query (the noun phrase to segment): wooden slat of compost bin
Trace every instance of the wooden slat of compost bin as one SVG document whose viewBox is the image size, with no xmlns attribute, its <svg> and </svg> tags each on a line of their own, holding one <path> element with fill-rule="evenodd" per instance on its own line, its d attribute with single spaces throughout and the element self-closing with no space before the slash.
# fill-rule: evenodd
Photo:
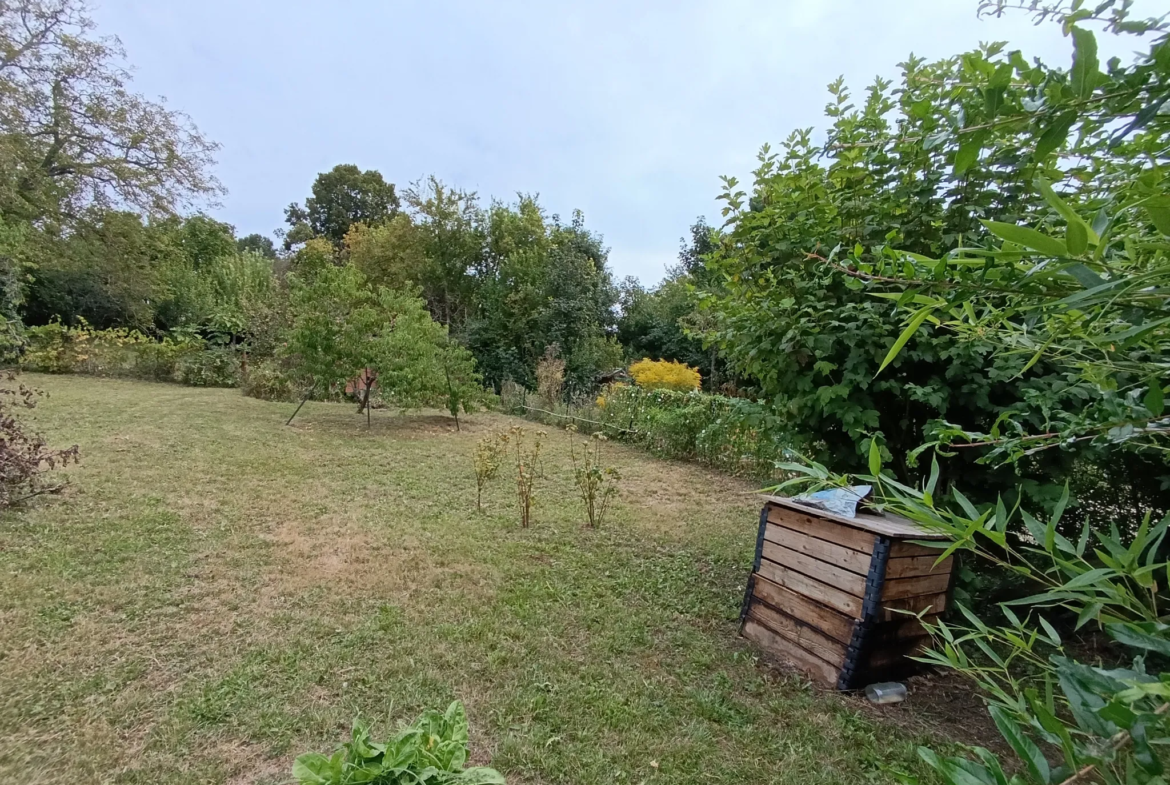
<svg viewBox="0 0 1170 785">
<path fill-rule="evenodd" d="M 798 531 L 810 536 L 838 544 L 869 555 L 873 552 L 876 538 L 873 533 L 846 526 L 781 507 L 770 505 L 768 515 L 769 523 Z"/>
<path fill-rule="evenodd" d="M 904 616 L 889 621 L 876 624 L 870 634 L 870 639 L 876 647 L 880 647 L 889 642 L 922 637 L 929 635 L 923 624 L 936 624 L 939 618 L 940 614 L 930 614 L 920 619 L 912 616 L 908 617 Z"/>
<path fill-rule="evenodd" d="M 898 599 L 883 599 L 879 620 L 888 621 L 905 617 L 905 612 L 916 614 L 928 609 L 932 613 L 941 613 L 946 611 L 948 594 L 944 591 L 936 594 L 910 597 Z"/>
<path fill-rule="evenodd" d="M 845 592 L 860 597 L 864 596 L 866 585 L 866 577 L 765 540 L 763 544 L 762 553 L 763 558 L 788 567 L 829 585 L 838 587 Z"/>
<path fill-rule="evenodd" d="M 803 595 L 768 580 L 760 575 L 756 575 L 753 586 L 753 599 L 757 602 L 763 602 L 787 614 L 820 630 L 830 637 L 846 645 L 851 641 L 856 620 L 820 603 L 814 601 Z"/>
<path fill-rule="evenodd" d="M 812 653 L 832 666 L 839 668 L 845 664 L 846 646 L 816 629 L 780 612 L 765 603 L 755 603 L 749 611 L 749 616 L 776 634 Z"/>
<path fill-rule="evenodd" d="M 815 680 L 826 685 L 835 685 L 839 669 L 821 660 L 813 654 L 792 643 L 766 628 L 755 620 L 749 617 L 743 627 L 743 635 L 761 646 L 764 650 L 780 656 Z"/>
<path fill-rule="evenodd" d="M 838 522 L 844 525 L 897 539 L 924 540 L 939 540 L 947 538 L 944 534 L 927 530 L 904 518 L 892 515 L 879 516 L 866 513 L 859 513 L 853 518 L 849 518 L 818 509 L 805 506 L 785 497 L 765 496 L 765 501 L 804 514 Z"/>
<path fill-rule="evenodd" d="M 863 597 L 851 595 L 837 587 L 820 582 L 789 567 L 764 559 L 761 563 L 757 574 L 776 584 L 784 587 L 830 607 L 852 618 L 860 619 L 863 605 Z"/>
<path fill-rule="evenodd" d="M 921 556 L 932 556 L 937 559 L 941 555 L 947 544 L 945 541 L 939 541 L 938 546 L 919 545 L 914 542 L 906 540 L 895 540 L 891 543 L 890 558 L 897 558 Z"/>
<path fill-rule="evenodd" d="M 820 561 L 863 575 L 867 575 L 873 554 L 863 553 L 828 541 L 816 538 L 795 530 L 769 523 L 766 527 L 765 534 L 766 540 Z M 845 527 L 834 527 L 840 529 Z"/>
<path fill-rule="evenodd" d="M 952 556 L 948 556 L 941 564 L 935 565 L 939 554 L 933 555 L 890 558 L 887 563 L 885 579 L 890 580 L 913 577 L 924 575 L 949 574 L 952 570 Z"/>
<path fill-rule="evenodd" d="M 866 661 L 868 667 L 877 668 L 895 663 L 904 657 L 915 656 L 925 650 L 929 645 L 930 641 L 929 637 L 919 637 L 900 641 L 894 644 L 889 644 L 872 652 Z"/>
<path fill-rule="evenodd" d="M 917 596 L 944 592 L 948 589 L 950 581 L 950 573 L 923 576 L 891 580 L 886 580 L 883 585 L 882 600 L 894 600 Z"/>
</svg>

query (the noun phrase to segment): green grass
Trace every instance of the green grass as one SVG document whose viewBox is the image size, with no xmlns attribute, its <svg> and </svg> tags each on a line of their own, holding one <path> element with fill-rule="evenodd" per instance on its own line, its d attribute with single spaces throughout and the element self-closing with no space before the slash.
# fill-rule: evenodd
<svg viewBox="0 0 1170 785">
<path fill-rule="evenodd" d="M 284 782 L 297 752 L 333 749 L 358 714 L 382 729 L 458 697 L 466 703 L 472 724 L 473 762 L 497 766 L 512 783 L 847 783 L 892 781 L 884 766 L 916 770 L 912 739 L 847 698 L 819 691 L 760 662 L 737 633 L 738 605 L 752 553 L 757 505 L 750 486 L 688 465 L 660 461 L 616 444 L 609 453 L 623 474 L 622 495 L 603 531 L 587 530 L 571 485 L 566 433 L 550 433 L 533 528 L 521 530 L 506 469 L 486 493 L 487 512 L 477 515 L 470 455 L 482 433 L 526 422 L 489 413 L 471 417 L 460 434 L 444 416 L 376 413 L 371 431 L 350 405 L 309 403 L 290 428 L 283 425 L 292 407 L 244 398 L 238 392 L 78 377 L 28 377 L 51 394 L 34 413 L 37 425 L 56 445 L 80 444 L 83 458 L 64 495 L 0 516 L 0 778 L 6 781 L 151 783 Z"/>
</svg>

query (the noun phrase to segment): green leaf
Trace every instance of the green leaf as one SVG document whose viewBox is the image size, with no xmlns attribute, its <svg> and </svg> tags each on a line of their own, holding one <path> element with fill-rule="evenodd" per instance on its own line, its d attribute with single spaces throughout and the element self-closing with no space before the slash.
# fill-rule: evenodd
<svg viewBox="0 0 1170 785">
<path fill-rule="evenodd" d="M 955 175 L 960 175 L 967 171 L 977 160 L 988 134 L 986 129 L 978 132 L 964 135 L 955 156 L 953 170 Z"/>
<path fill-rule="evenodd" d="M 1076 555 L 1082 558 L 1090 538 L 1091 530 L 1087 519 L 1082 527 L 1082 531 L 1076 549 Z"/>
<path fill-rule="evenodd" d="M 1000 706 L 994 705 L 989 709 L 993 719 L 1000 733 L 1025 764 L 1032 776 L 1037 782 L 1046 784 L 1051 781 L 1049 764 L 1037 745 L 1026 735 L 1022 732 L 1019 726 L 1011 716 Z"/>
<path fill-rule="evenodd" d="M 1161 757 L 1154 752 L 1147 735 L 1146 720 L 1136 722 L 1130 729 L 1130 736 L 1134 749 L 1134 760 L 1148 773 L 1157 775 L 1162 773 L 1163 769 Z M 1162 734 L 1159 727 L 1156 740 L 1161 741 Z"/>
<path fill-rule="evenodd" d="M 1136 623 L 1113 623 L 1105 625 L 1106 632 L 1115 640 L 1121 644 L 1170 656 L 1170 641 L 1166 634 L 1167 630 L 1166 625 L 1144 625 L 1149 629 L 1144 629 Z"/>
<path fill-rule="evenodd" d="M 868 458 L 868 464 L 871 475 L 876 477 L 880 475 L 882 466 L 881 451 L 876 436 L 871 437 Z"/>
<path fill-rule="evenodd" d="M 1058 212 L 1067 222 L 1071 231 L 1073 225 L 1078 224 L 1084 228 L 1087 242 L 1095 246 L 1099 244 L 1100 240 L 1098 233 L 1081 218 L 1072 207 L 1059 196 L 1052 187 L 1048 180 L 1043 177 L 1036 177 L 1036 186 L 1050 206 Z M 1070 242 L 1069 247 L 1072 253 L 1072 243 Z"/>
<path fill-rule="evenodd" d="M 1064 257 L 1068 252 L 1064 243 L 1055 238 L 1051 237 L 1031 228 L 1001 222 L 982 220 L 983 225 L 993 234 L 1003 240 L 1014 243 L 1050 256 Z"/>
<path fill-rule="evenodd" d="M 323 785 L 330 782 L 332 774 L 330 758 L 319 753 L 309 753 L 298 756 L 295 760 L 292 771 L 292 776 L 301 785 Z"/>
<path fill-rule="evenodd" d="M 1034 155 L 1037 161 L 1042 161 L 1065 142 L 1070 130 L 1077 119 L 1077 114 L 1070 111 L 1060 116 L 1044 130 L 1037 141 Z"/>
<path fill-rule="evenodd" d="M 1155 417 L 1160 417 L 1164 410 L 1164 395 L 1162 387 L 1159 381 L 1155 379 L 1150 381 L 1148 390 L 1143 399 L 1143 403 L 1146 409 Z"/>
<path fill-rule="evenodd" d="M 1147 206 L 1146 211 L 1151 221 L 1161 234 L 1166 236 L 1170 236 L 1170 207 L 1157 207 Z"/>
<path fill-rule="evenodd" d="M 1055 629 L 1043 616 L 1039 615 L 1037 617 L 1040 623 L 1048 637 L 1049 641 L 1055 646 L 1061 646 L 1061 638 Z"/>
<path fill-rule="evenodd" d="M 1053 510 L 1049 523 L 1049 527 L 1054 530 L 1056 526 L 1059 522 L 1069 502 L 1070 496 L 1068 483 L 1066 482 L 1061 496 Z"/>
<path fill-rule="evenodd" d="M 1093 568 L 1077 575 L 1061 587 L 1066 590 L 1075 589 L 1091 585 L 1098 582 L 1104 577 L 1116 574 L 1116 571 L 1108 568 Z"/>
<path fill-rule="evenodd" d="M 1077 221 L 1068 223 L 1066 230 L 1066 244 L 1069 254 L 1073 256 L 1080 256 L 1088 249 L 1088 239 L 1087 228 L 1083 222 Z"/>
<path fill-rule="evenodd" d="M 1096 38 L 1092 32 L 1078 27 L 1074 27 L 1070 30 L 1074 43 L 1073 65 L 1070 74 L 1070 86 L 1076 97 L 1083 99 L 1091 96 L 1099 81 L 1099 64 Z"/>
<path fill-rule="evenodd" d="M 875 375 L 879 375 L 898 355 L 902 349 L 922 324 L 935 310 L 935 306 L 927 306 L 915 312 L 908 325 L 892 346 Z"/>
<path fill-rule="evenodd" d="M 926 488 L 926 494 L 932 494 L 935 492 L 940 475 L 940 469 L 936 453 L 932 458 L 932 464 L 931 471 Z"/>
<path fill-rule="evenodd" d="M 1075 629 L 1078 630 L 1090 621 L 1096 619 L 1103 607 L 1103 603 L 1094 602 L 1086 605 L 1079 613 L 1076 622 Z"/>
</svg>

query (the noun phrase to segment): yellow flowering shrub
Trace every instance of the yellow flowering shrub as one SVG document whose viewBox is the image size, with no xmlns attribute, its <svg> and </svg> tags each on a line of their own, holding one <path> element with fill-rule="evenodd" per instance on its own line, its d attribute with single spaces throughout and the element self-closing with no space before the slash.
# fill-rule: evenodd
<svg viewBox="0 0 1170 785">
<path fill-rule="evenodd" d="M 652 360 L 646 358 L 632 364 L 629 369 L 630 375 L 639 387 L 652 390 L 660 389 L 686 392 L 699 389 L 701 382 L 701 376 L 698 370 L 685 364 L 674 361 Z"/>
</svg>

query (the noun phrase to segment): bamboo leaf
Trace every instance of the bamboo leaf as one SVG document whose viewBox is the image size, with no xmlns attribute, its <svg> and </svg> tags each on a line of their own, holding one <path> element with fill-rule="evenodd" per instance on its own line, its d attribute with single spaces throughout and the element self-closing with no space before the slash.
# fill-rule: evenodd
<svg viewBox="0 0 1170 785">
<path fill-rule="evenodd" d="M 907 326 L 891 348 L 875 375 L 879 375 L 898 355 L 910 339 L 926 319 L 936 309 L 933 305 L 921 309 L 914 314 Z"/>
<path fill-rule="evenodd" d="M 983 225 L 993 234 L 1001 239 L 1039 252 L 1047 255 L 1062 257 L 1068 254 L 1067 246 L 1059 240 L 1029 227 L 1025 227 L 1002 222 L 983 220 Z"/>
<path fill-rule="evenodd" d="M 1027 735 L 1023 733 L 1019 726 L 1001 706 L 993 705 L 990 710 L 993 719 L 1000 733 L 1025 764 L 1032 777 L 1039 783 L 1049 783 L 1051 779 L 1049 764 L 1039 748 Z"/>
<path fill-rule="evenodd" d="M 1070 87 L 1077 97 L 1083 99 L 1091 96 L 1099 80 L 1099 70 L 1098 49 L 1095 36 L 1091 31 L 1073 26 L 1070 31 L 1074 42 L 1073 64 L 1070 74 Z"/>
</svg>

